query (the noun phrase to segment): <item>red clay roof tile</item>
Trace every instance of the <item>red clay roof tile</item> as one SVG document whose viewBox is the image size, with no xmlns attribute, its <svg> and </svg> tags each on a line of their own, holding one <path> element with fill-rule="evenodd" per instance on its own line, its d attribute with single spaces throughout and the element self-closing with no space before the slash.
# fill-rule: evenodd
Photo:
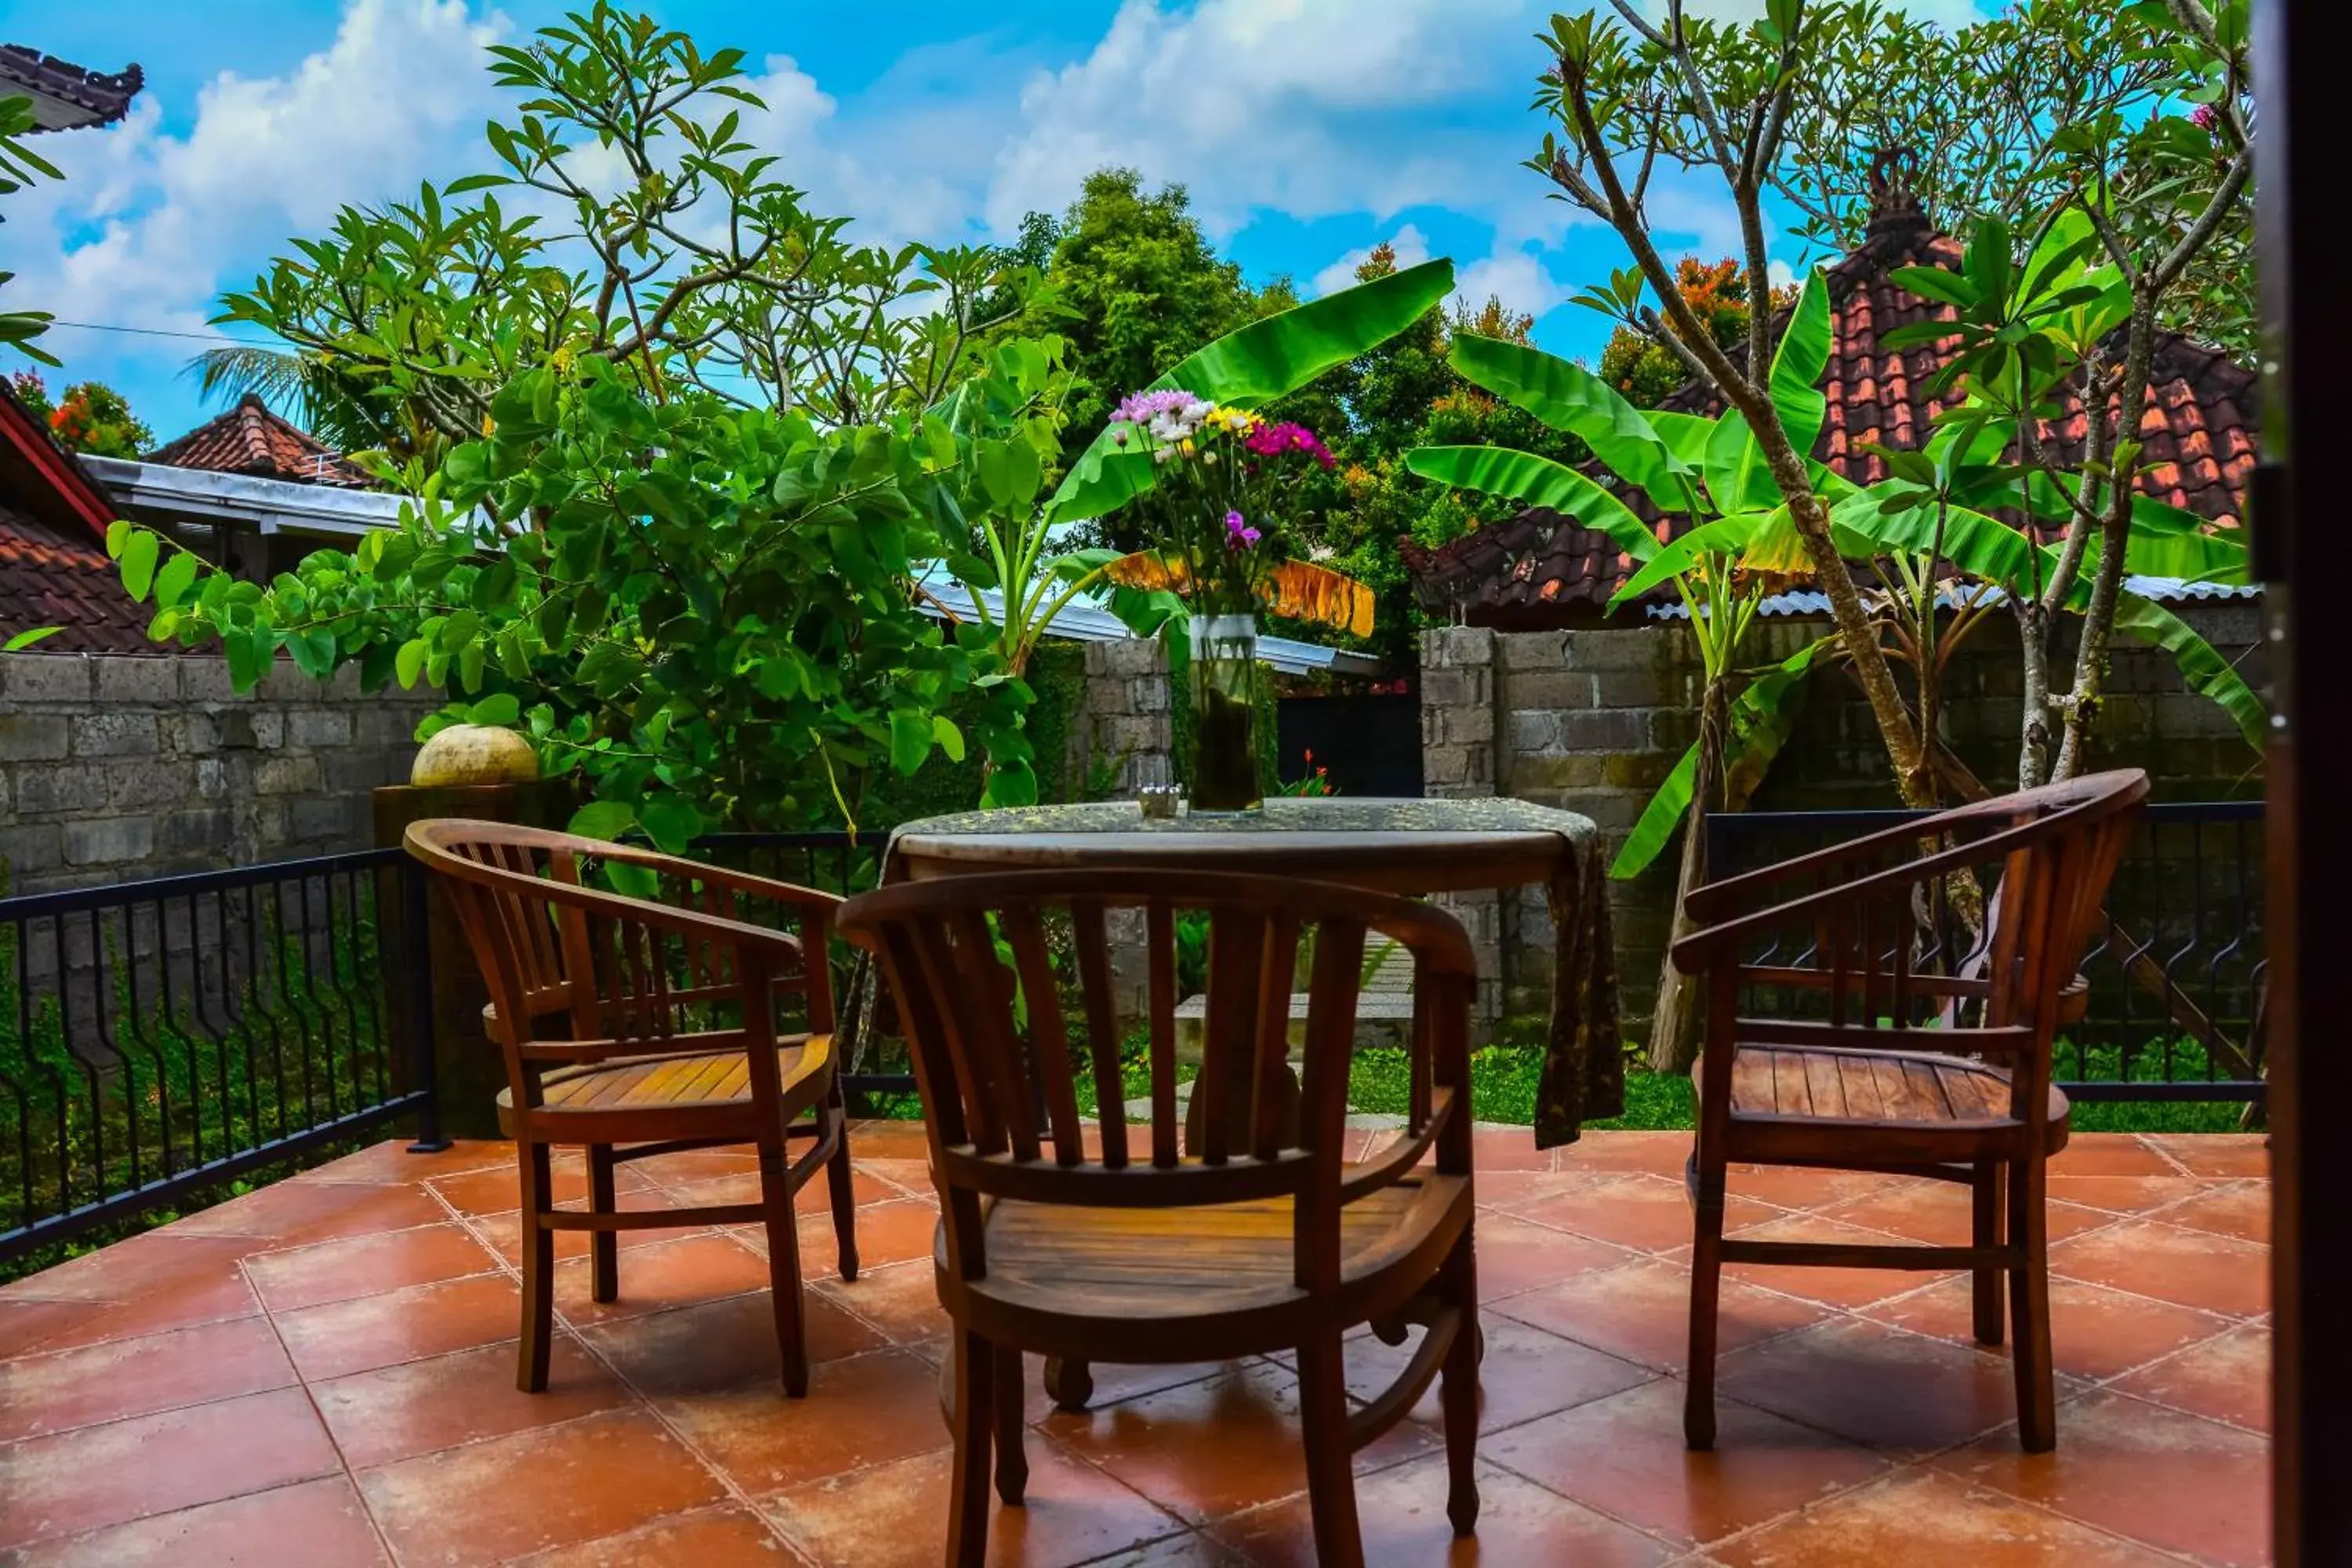
<svg viewBox="0 0 2352 1568">
<path fill-rule="evenodd" d="M 1916 443 L 1943 404 L 1928 396 L 1924 386 L 1958 342 L 1956 338 L 1897 351 L 1880 347 L 1881 335 L 1912 321 L 1952 318 L 1950 307 L 1921 300 L 1890 280 L 1890 272 L 1907 264 L 1958 268 L 1961 247 L 1913 213 L 1880 218 L 1863 246 L 1828 268 L 1833 345 L 1823 384 L 1828 413 L 1814 456 L 1832 469 L 1864 486 L 1886 477 L 1883 460 L 1858 449 L 1871 442 L 1900 448 Z M 1542 626 L 1596 617 L 1632 571 L 1632 563 L 1605 535 L 1545 509 L 1529 509 L 1432 551 L 1406 543 L 1402 552 L 1424 607 L 1462 612 L 1474 623 Z M 2168 333 L 2159 335 L 2141 428 L 2147 437 L 2142 491 L 2227 528 L 2237 527 L 2255 457 L 2250 410 L 2257 377 L 2221 353 Z M 2088 426 L 2078 405 L 2045 431 L 2045 445 L 2063 462 L 2080 457 Z M 1663 401 L 1664 409 L 1706 415 L 1720 411 L 1705 384 L 1694 381 Z M 1688 525 L 1681 516 L 1660 521 L 1661 538 L 1673 538 Z M 1642 497 L 1634 496 L 1635 510 L 1653 517 Z"/>
<path fill-rule="evenodd" d="M 285 480 L 346 488 L 366 488 L 372 482 L 368 475 L 306 432 L 269 411 L 257 396 L 248 394 L 228 411 L 156 450 L 145 460 L 169 466 L 260 476 Z"/>
</svg>

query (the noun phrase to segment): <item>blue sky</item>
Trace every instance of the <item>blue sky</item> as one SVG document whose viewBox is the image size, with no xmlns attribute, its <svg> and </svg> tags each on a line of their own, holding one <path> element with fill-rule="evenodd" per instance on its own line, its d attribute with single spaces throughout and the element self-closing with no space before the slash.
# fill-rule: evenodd
<svg viewBox="0 0 2352 1568">
<path fill-rule="evenodd" d="M 1449 255 L 1474 300 L 1491 292 L 1538 318 L 1538 340 L 1564 354 L 1595 353 L 1606 325 L 1565 299 L 1625 259 L 1612 237 L 1545 195 L 1545 184 L 1520 166 L 1543 130 L 1526 106 L 1542 55 L 1531 37 L 1552 6 L 1490 0 L 1035 0 L 988 7 L 917 0 L 885 6 L 796 0 L 754 5 L 705 0 L 641 0 L 709 49 L 740 47 L 770 110 L 751 130 L 822 210 L 853 216 L 875 240 L 1008 238 L 1024 210 L 1063 208 L 1089 168 L 1120 163 L 1189 186 L 1204 224 L 1255 279 L 1287 273 L 1308 294 L 1332 283 L 1374 242 L 1393 240 L 1406 257 Z M 126 124 L 43 139 L 68 183 L 12 196 L 0 244 L 12 308 L 49 310 L 63 321 L 189 338 L 60 326 L 46 341 L 74 379 L 99 377 L 121 387 L 163 440 L 209 415 L 181 367 L 200 348 L 219 291 L 246 285 L 292 237 L 322 230 L 340 204 L 377 202 L 491 165 L 480 127 L 504 106 L 478 63 L 486 43 L 525 37 L 565 7 L 524 0 L 0 0 L 0 37 L 107 70 L 138 60 L 149 82 Z M 1720 256 L 1730 247 L 1730 213 L 1703 177 L 1654 191 L 1652 210 L 1676 247 Z M 1912 10 L 1961 20 L 1971 0 L 1912 0 Z M 1753 0 L 1718 0 L 1716 10 L 1754 9 Z"/>
</svg>

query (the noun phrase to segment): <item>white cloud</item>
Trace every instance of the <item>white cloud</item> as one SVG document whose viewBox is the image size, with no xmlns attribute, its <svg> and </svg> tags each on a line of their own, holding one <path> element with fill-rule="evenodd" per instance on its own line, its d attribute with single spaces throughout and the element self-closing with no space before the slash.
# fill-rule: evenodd
<svg viewBox="0 0 2352 1568">
<path fill-rule="evenodd" d="M 1368 246 L 1349 251 L 1316 273 L 1311 282 L 1309 293 L 1317 298 L 1355 285 L 1358 268 L 1368 259 L 1375 247 Z M 1430 259 L 1428 240 L 1418 226 L 1407 222 L 1385 243 L 1391 246 L 1397 268 L 1407 268 Z"/>
<path fill-rule="evenodd" d="M 251 270 L 290 235 L 318 231 L 345 202 L 380 202 L 410 195 L 423 177 L 447 177 L 454 153 L 476 142 L 495 90 L 482 68 L 481 50 L 509 29 L 499 13 L 476 14 L 464 0 L 352 0 L 331 43 L 281 77 L 248 78 L 226 70 L 202 88 L 185 135 L 165 132 L 162 102 L 144 93 L 121 126 L 45 138 L 43 150 L 68 177 L 17 195 L 6 227 L 19 274 L 10 297 L 70 321 L 201 331 L 221 288 L 247 283 Z M 52 344 L 79 355 L 85 343 L 61 331 Z M 152 353 L 184 360 L 188 345 L 157 345 Z"/>
<path fill-rule="evenodd" d="M 1498 299 L 1509 311 L 1539 318 L 1567 300 L 1573 290 L 1553 279 L 1538 249 L 1532 246 L 1517 248 L 1503 248 L 1464 268 L 1457 278 L 1457 298 L 1475 311 L 1491 297 Z"/>
<path fill-rule="evenodd" d="M 1104 37 L 1082 61 L 1033 78 L 1020 98 L 1024 129 L 1001 152 L 986 209 L 992 228 L 1007 233 L 1025 210 L 1057 210 L 1072 198 L 1087 173 L 1110 163 L 1136 167 L 1147 180 L 1184 182 L 1212 233 L 1228 233 L 1258 206 L 1305 217 L 1363 210 L 1381 216 L 1417 203 L 1456 203 L 1512 159 L 1496 156 L 1493 137 L 1453 130 L 1439 116 L 1402 146 L 1393 121 L 1416 108 L 1491 89 L 1525 74 L 1527 16 L 1516 0 L 1399 0 L 1375 6 L 1354 0 L 1202 0 L 1189 10 L 1163 8 L 1162 0 L 1126 0 Z"/>
</svg>

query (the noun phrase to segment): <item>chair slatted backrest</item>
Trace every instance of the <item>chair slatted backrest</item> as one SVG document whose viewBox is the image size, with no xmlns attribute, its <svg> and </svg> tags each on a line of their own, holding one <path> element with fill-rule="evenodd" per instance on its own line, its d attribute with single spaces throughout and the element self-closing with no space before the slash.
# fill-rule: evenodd
<svg viewBox="0 0 2352 1568">
<path fill-rule="evenodd" d="M 1407 900 L 1292 879 L 1209 873 L 1067 870 L 956 877 L 891 886 L 848 901 L 838 929 L 876 952 L 895 994 L 921 1093 L 954 1266 L 973 1279 L 984 1272 L 979 1200 L 990 1196 L 1061 1205 L 1157 1207 L 1295 1198 L 1302 1286 L 1337 1281 L 1340 1206 L 1399 1174 L 1432 1148 L 1467 1172 L 1466 1018 L 1475 976 L 1466 936 L 1447 914 Z M 1342 1174 L 1348 1083 L 1368 938 L 1376 932 L 1396 942 L 1414 964 L 1414 1107 L 1404 1140 L 1358 1180 Z M 1206 919 L 1205 1006 L 1189 1137 L 1178 1097 L 1179 935 L 1190 916 Z M 1304 1084 L 1294 1091 L 1288 1069 L 1295 977 L 1305 968 Z M 1139 967 L 1141 1017 L 1133 1021 L 1140 1052 L 1129 1067 L 1118 977 Z M 1146 1079 L 1147 1120 L 1129 1125 L 1125 1076 L 1131 1069 Z"/>
<path fill-rule="evenodd" d="M 664 1049 L 684 1037 L 733 1029 L 774 1035 L 776 996 L 799 994 L 812 1032 L 830 1031 L 835 1020 L 825 950 L 837 898 L 645 850 L 546 830 L 488 822 L 438 819 L 412 825 L 406 835 L 409 850 L 443 878 L 491 994 L 490 1031 L 502 1048 L 519 1103 L 533 1103 L 541 1068 Z M 591 876 L 609 865 L 623 866 L 652 898 L 635 898 L 590 885 Z M 759 923 L 753 916 L 790 918 L 797 931 Z"/>
<path fill-rule="evenodd" d="M 1701 928 L 1676 945 L 1676 962 L 1690 973 L 1730 963 L 1736 984 L 1806 996 L 1841 1045 L 1881 1044 L 2000 1058 L 2012 1062 L 2011 1115 L 2025 1122 L 2043 1120 L 2051 1054 L 2066 1001 L 2082 994 L 2077 973 L 2148 788 L 2145 773 L 2121 770 L 1994 797 L 1697 889 L 1686 906 Z M 1741 1018 L 1738 1037 L 1759 1044 L 1824 1042 L 1803 1024 Z"/>
</svg>

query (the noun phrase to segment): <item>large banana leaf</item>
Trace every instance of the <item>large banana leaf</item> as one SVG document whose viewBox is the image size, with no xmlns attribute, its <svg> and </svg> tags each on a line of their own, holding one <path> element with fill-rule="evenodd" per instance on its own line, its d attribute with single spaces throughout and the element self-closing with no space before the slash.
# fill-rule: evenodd
<svg viewBox="0 0 2352 1568">
<path fill-rule="evenodd" d="M 1715 420 L 1703 459 L 1706 485 L 1716 506 L 1727 513 L 1769 509 L 1783 500 L 1762 451 L 1743 415 L 1733 409 Z"/>
<path fill-rule="evenodd" d="M 1395 336 L 1451 293 L 1454 283 L 1451 261 L 1440 258 L 1253 322 L 1206 345 L 1153 381 L 1151 389 L 1181 388 L 1213 401 L 1247 410 L 1286 394 Z M 1047 503 L 1049 522 L 1097 517 L 1152 488 L 1156 470 L 1149 456 L 1139 450 L 1121 450 L 1108 428 L 1098 434 Z"/>
<path fill-rule="evenodd" d="M 1755 678 L 1731 704 L 1732 742 L 1727 749 L 1726 779 L 1738 800 L 1748 796 L 1790 733 L 1797 712 L 1792 699 L 1817 657 L 1837 641 L 1832 636 L 1820 639 Z M 1638 876 L 1666 848 L 1688 811 L 1694 792 L 1698 750 L 1694 742 L 1648 802 L 1608 872 L 1619 880 Z"/>
<path fill-rule="evenodd" d="M 1602 531 L 1636 561 L 1647 561 L 1660 547 L 1653 531 L 1622 500 L 1577 470 L 1538 455 L 1489 447 L 1452 446 L 1417 447 L 1405 454 L 1407 468 L 1420 477 L 1556 510 Z"/>
<path fill-rule="evenodd" d="M 1465 379 L 1514 404 L 1551 427 L 1577 434 L 1614 474 L 1641 488 L 1662 512 L 1687 512 L 1696 509 L 1689 487 L 1696 479 L 1696 462 L 1686 462 L 1661 437 L 1649 419 L 1607 383 L 1578 364 L 1519 343 L 1466 334 L 1455 335 L 1449 361 Z"/>
<path fill-rule="evenodd" d="M 2217 702 L 2231 717 L 2249 743 L 2259 750 L 2265 744 L 2268 711 L 2237 670 L 2192 628 L 2158 603 L 2126 590 L 2119 598 L 2114 629 L 2170 654 L 2189 688 Z M 1969 576 L 2017 592 L 2050 579 L 2061 557 L 2061 546 L 2037 546 L 2020 531 L 1969 508 L 1952 507 L 1947 510 L 1942 555 Z M 1833 515 L 1843 551 L 1864 556 L 1888 551 L 1926 551 L 1934 539 L 1935 517 L 1932 504 L 1885 513 L 1874 497 L 1891 498 L 1897 490 L 1881 484 L 1839 506 Z M 2227 560 L 2233 542 L 2198 534 L 2142 532 L 2136 525 L 2126 550 L 2126 566 L 2151 575 L 2194 576 L 2200 574 L 2158 569 L 2200 558 Z M 2084 574 L 2071 585 L 2066 605 L 2079 614 L 2088 606 L 2092 586 Z"/>
<path fill-rule="evenodd" d="M 1691 530 L 1659 548 L 1613 595 L 1608 607 L 1612 611 L 1692 567 L 1704 553 L 1738 554 L 1745 551 L 1756 532 L 1772 514 L 1765 511 L 1749 511 L 1717 520 Z"/>
<path fill-rule="evenodd" d="M 1777 348 L 1769 382 L 1773 404 L 1792 447 L 1800 456 L 1810 456 L 1819 437 L 1826 417 L 1826 399 L 1819 385 L 1826 370 L 1831 348 L 1831 316 L 1824 273 L 1817 268 L 1809 274 Z"/>
</svg>

